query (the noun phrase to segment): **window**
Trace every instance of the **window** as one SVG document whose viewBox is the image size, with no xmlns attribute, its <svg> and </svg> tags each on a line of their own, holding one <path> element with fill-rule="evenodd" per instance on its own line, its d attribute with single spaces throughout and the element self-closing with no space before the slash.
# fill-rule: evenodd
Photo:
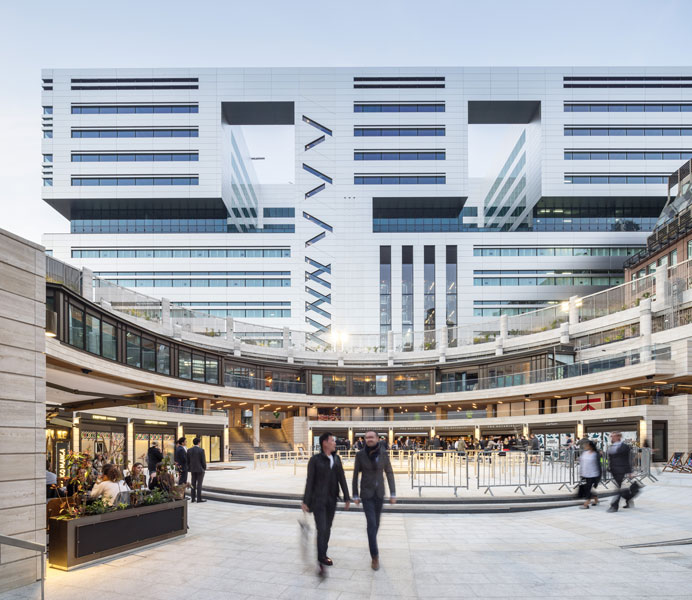
<svg viewBox="0 0 692 600">
<path fill-rule="evenodd" d="M 53 154 L 43 154 L 43 162 L 46 163 L 52 163 L 53 161 Z"/>
<path fill-rule="evenodd" d="M 52 139 L 53 137 L 53 131 L 51 130 L 43 130 L 43 138 L 46 139 Z"/>
<path fill-rule="evenodd" d="M 353 396 L 361 396 L 388 395 L 388 375 L 379 375 L 369 374 L 367 375 L 353 375 L 352 381 L 353 389 Z"/>
<path fill-rule="evenodd" d="M 446 151 L 442 150 L 420 151 L 357 151 L 354 151 L 354 160 L 373 160 L 377 161 L 386 160 L 446 160 Z"/>
<path fill-rule="evenodd" d="M 391 246 L 380 246 L 380 349 L 383 350 L 387 348 L 387 337 L 392 325 L 391 300 Z"/>
<path fill-rule="evenodd" d="M 143 337 L 141 341 L 141 356 L 142 368 L 149 371 L 156 371 L 156 366 L 155 343 L 153 339 Z"/>
<path fill-rule="evenodd" d="M 195 176 L 183 177 L 141 177 L 136 177 L 73 177 L 71 180 L 71 186 L 134 186 L 145 185 L 149 186 L 153 185 L 157 186 L 161 185 L 165 186 L 184 185 L 199 185 L 199 178 Z"/>
<path fill-rule="evenodd" d="M 130 105 L 126 106 L 114 105 L 100 105 L 77 106 L 73 105 L 71 108 L 71 114 L 152 114 L 191 113 L 199 113 L 198 105 Z M 44 107 L 44 114 L 52 114 L 52 107 Z M 45 113 L 45 108 L 51 108 L 51 113 Z"/>
<path fill-rule="evenodd" d="M 413 350 L 413 288 L 414 283 L 413 278 L 413 246 L 402 246 L 402 347 L 404 351 L 409 351 Z"/>
<path fill-rule="evenodd" d="M 194 381 L 198 381 L 205 382 L 205 363 L 204 356 L 197 354 L 192 354 L 192 378 Z"/>
<path fill-rule="evenodd" d="M 685 127 L 681 128 L 675 127 L 649 127 L 645 128 L 639 127 L 619 127 L 615 128 L 601 127 L 564 127 L 564 136 L 685 136 L 692 135 L 692 128 Z"/>
<path fill-rule="evenodd" d="M 53 106 L 43 106 L 43 114 L 46 115 L 52 115 L 53 113 Z"/>
<path fill-rule="evenodd" d="M 160 162 L 181 161 L 186 162 L 199 160 L 199 154 L 195 152 L 193 153 L 73 153 L 71 156 L 71 162 Z"/>
<path fill-rule="evenodd" d="M 99 318 L 87 313 L 86 318 L 86 350 L 92 353 L 99 355 L 101 354 L 101 322 Z"/>
<path fill-rule="evenodd" d="M 68 336 L 69 344 L 78 348 L 84 349 L 84 312 L 76 306 L 70 305 L 69 310 Z"/>
<path fill-rule="evenodd" d="M 43 178 L 43 186 L 46 187 L 52 187 L 53 185 L 53 178 Z"/>
<path fill-rule="evenodd" d="M 394 103 L 390 104 L 378 103 L 354 103 L 354 112 L 372 113 L 375 112 L 445 112 L 445 103 L 434 103 Z"/>
<path fill-rule="evenodd" d="M 199 137 L 198 129 L 193 129 L 73 129 L 71 132 L 71 138 L 126 138 L 179 137 Z"/>
<path fill-rule="evenodd" d="M 126 332 L 126 361 L 128 365 L 136 367 L 141 367 L 141 337 L 131 332 Z"/>
<path fill-rule="evenodd" d="M 294 218 L 295 214 L 295 209 L 292 207 L 267 207 L 263 208 L 263 218 Z"/>
<path fill-rule="evenodd" d="M 446 324 L 448 328 L 448 347 L 457 347 L 457 334 L 456 327 L 458 323 L 457 318 L 457 246 L 446 246 Z"/>
<path fill-rule="evenodd" d="M 212 384 L 218 384 L 219 363 L 217 359 L 206 357 L 206 382 Z"/>
<path fill-rule="evenodd" d="M 356 174 L 354 177 L 354 185 L 397 185 L 420 184 L 424 185 L 437 184 L 446 184 L 446 174 L 430 174 L 408 175 L 399 174 L 379 175 L 374 175 Z"/>
<path fill-rule="evenodd" d="M 424 307 L 423 321 L 424 325 L 424 349 L 434 349 L 436 345 L 435 332 L 435 288 L 436 284 L 435 275 L 435 246 L 424 246 L 424 295 L 423 299 Z"/>
<path fill-rule="evenodd" d="M 192 357 L 190 351 L 180 350 L 178 352 L 178 377 L 186 379 L 192 379 Z"/>
<path fill-rule="evenodd" d="M 116 326 L 103 320 L 102 325 L 102 356 L 111 360 L 117 360 L 117 349 Z"/>
<path fill-rule="evenodd" d="M 393 393 L 396 395 L 421 394 L 431 394 L 430 375 L 427 371 L 422 373 L 398 374 L 393 377 Z"/>
<path fill-rule="evenodd" d="M 401 136 L 445 136 L 445 127 L 384 127 L 380 128 L 370 127 L 354 127 L 354 136 L 360 137 Z"/>
</svg>

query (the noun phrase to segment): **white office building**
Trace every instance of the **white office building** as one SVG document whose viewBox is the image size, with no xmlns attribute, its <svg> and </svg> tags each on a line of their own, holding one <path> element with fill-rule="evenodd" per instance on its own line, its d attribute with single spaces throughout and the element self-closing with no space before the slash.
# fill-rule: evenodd
<svg viewBox="0 0 692 600">
<path fill-rule="evenodd" d="M 55 256 L 143 294 L 168 298 L 173 304 L 257 324 L 303 330 L 316 344 L 339 333 L 369 334 L 383 346 L 390 331 L 404 341 L 413 332 L 431 331 L 522 312 L 621 283 L 623 259 L 643 247 L 665 201 L 667 176 L 692 156 L 692 69 L 674 68 L 363 68 L 43 70 L 43 199 L 72 222 L 70 234 L 46 234 L 43 243 Z M 469 178 L 469 130 L 491 124 L 511 124 L 516 135 L 489 181 Z"/>
</svg>

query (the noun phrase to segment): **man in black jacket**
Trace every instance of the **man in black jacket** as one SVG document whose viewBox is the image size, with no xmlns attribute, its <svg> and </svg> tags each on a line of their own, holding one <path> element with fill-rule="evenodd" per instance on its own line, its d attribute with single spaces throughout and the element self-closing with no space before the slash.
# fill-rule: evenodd
<svg viewBox="0 0 692 600">
<path fill-rule="evenodd" d="M 631 497 L 628 490 L 622 490 L 622 483 L 625 477 L 631 474 L 631 450 L 630 446 L 622 441 L 622 434 L 619 432 L 611 432 L 611 444 L 608 448 L 607 452 L 608 456 L 608 467 L 618 488 L 618 491 L 611 503 L 608 512 L 614 512 L 618 511 L 621 497 L 625 498 L 625 503 L 624 508 L 630 508 L 631 504 Z"/>
<path fill-rule="evenodd" d="M 358 505 L 362 499 L 364 512 L 366 517 L 369 546 L 372 561 L 371 566 L 373 570 L 379 570 L 379 555 L 377 543 L 377 536 L 384 499 L 384 473 L 386 473 L 390 494 L 390 503 L 394 504 L 396 500 L 395 482 L 393 472 L 387 451 L 378 441 L 376 431 L 367 431 L 365 437 L 365 448 L 357 453 L 355 459 L 352 489 L 354 501 Z M 358 492 L 359 486 L 358 479 L 361 474 L 360 496 Z"/>
<path fill-rule="evenodd" d="M 197 437 L 193 439 L 193 447 L 187 451 L 187 460 L 189 472 L 191 473 L 191 502 L 206 502 L 202 497 L 202 484 L 207 466 L 205 452 L 199 445 L 201 440 Z"/>
<path fill-rule="evenodd" d="M 163 459 L 163 455 L 161 451 L 158 447 L 158 442 L 154 441 L 151 446 L 148 450 L 147 457 L 147 466 L 149 473 L 149 481 L 156 473 L 156 467 Z"/>
<path fill-rule="evenodd" d="M 182 485 L 187 483 L 188 473 L 188 462 L 186 444 L 186 437 L 182 437 L 178 439 L 174 457 L 179 473 L 178 485 Z"/>
<path fill-rule="evenodd" d="M 346 510 L 350 509 L 350 497 L 341 460 L 336 453 L 336 441 L 332 433 L 324 433 L 319 437 L 321 452 L 311 457 L 308 464 L 306 485 L 302 505 L 304 512 L 313 512 L 317 533 L 317 557 L 320 565 L 330 566 L 334 563 L 327 555 L 328 544 L 340 486 L 342 491 Z"/>
</svg>

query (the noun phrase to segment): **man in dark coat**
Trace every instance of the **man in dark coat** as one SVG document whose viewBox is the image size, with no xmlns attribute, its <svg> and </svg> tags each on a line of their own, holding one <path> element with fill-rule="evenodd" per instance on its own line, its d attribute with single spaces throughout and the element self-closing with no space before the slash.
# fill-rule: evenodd
<svg viewBox="0 0 692 600">
<path fill-rule="evenodd" d="M 623 490 L 621 486 L 623 481 L 626 476 L 631 475 L 631 450 L 630 446 L 622 441 L 622 436 L 621 432 L 611 432 L 611 444 L 608 448 L 607 452 L 608 456 L 608 467 L 618 488 L 618 491 L 611 503 L 608 512 L 614 512 L 618 511 L 621 497 L 625 499 L 624 509 L 632 506 L 631 496 L 628 490 Z"/>
<path fill-rule="evenodd" d="M 181 437 L 178 441 L 175 451 L 174 459 L 179 471 L 179 476 L 178 485 L 182 485 L 187 483 L 188 475 L 188 462 L 186 444 L 186 437 Z"/>
<path fill-rule="evenodd" d="M 191 475 L 191 501 L 199 503 L 207 501 L 202 498 L 202 484 L 207 466 L 205 452 L 200 446 L 200 438 L 197 437 L 193 439 L 193 447 L 187 451 L 187 456 L 188 468 Z"/>
<path fill-rule="evenodd" d="M 332 433 L 323 433 L 319 439 L 321 452 L 312 456 L 308 464 L 306 485 L 302 505 L 304 512 L 313 512 L 317 533 L 317 557 L 320 565 L 329 566 L 333 565 L 333 561 L 327 556 L 328 543 L 340 488 L 342 492 L 346 510 L 350 509 L 350 497 L 341 460 L 336 453 L 336 441 Z"/>
<path fill-rule="evenodd" d="M 147 455 L 147 466 L 149 473 L 149 480 L 156 474 L 156 467 L 163 459 L 163 455 L 161 451 L 158 447 L 158 442 L 154 441 L 151 446 L 148 450 Z"/>
<path fill-rule="evenodd" d="M 384 474 L 386 473 L 390 494 L 390 503 L 394 504 L 396 500 L 395 482 L 393 472 L 387 451 L 378 441 L 376 431 L 367 431 L 365 437 L 365 448 L 357 453 L 355 459 L 352 489 L 354 501 L 358 505 L 362 499 L 364 512 L 366 517 L 369 546 L 372 561 L 371 566 L 373 570 L 379 570 L 379 553 L 377 543 L 377 536 L 384 499 Z M 360 496 L 359 493 L 359 475 L 361 475 Z"/>
</svg>

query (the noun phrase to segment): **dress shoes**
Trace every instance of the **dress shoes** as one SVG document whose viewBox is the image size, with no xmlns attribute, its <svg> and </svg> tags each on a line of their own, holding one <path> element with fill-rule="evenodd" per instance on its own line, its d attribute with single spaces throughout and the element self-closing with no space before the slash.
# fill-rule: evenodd
<svg viewBox="0 0 692 600">
<path fill-rule="evenodd" d="M 379 558 L 377 557 L 373 558 L 372 557 L 371 566 L 372 570 L 377 571 L 378 571 L 380 567 L 379 562 Z"/>
<path fill-rule="evenodd" d="M 318 561 L 319 563 L 326 566 L 333 566 L 333 562 L 329 557 L 319 558 Z"/>
</svg>

